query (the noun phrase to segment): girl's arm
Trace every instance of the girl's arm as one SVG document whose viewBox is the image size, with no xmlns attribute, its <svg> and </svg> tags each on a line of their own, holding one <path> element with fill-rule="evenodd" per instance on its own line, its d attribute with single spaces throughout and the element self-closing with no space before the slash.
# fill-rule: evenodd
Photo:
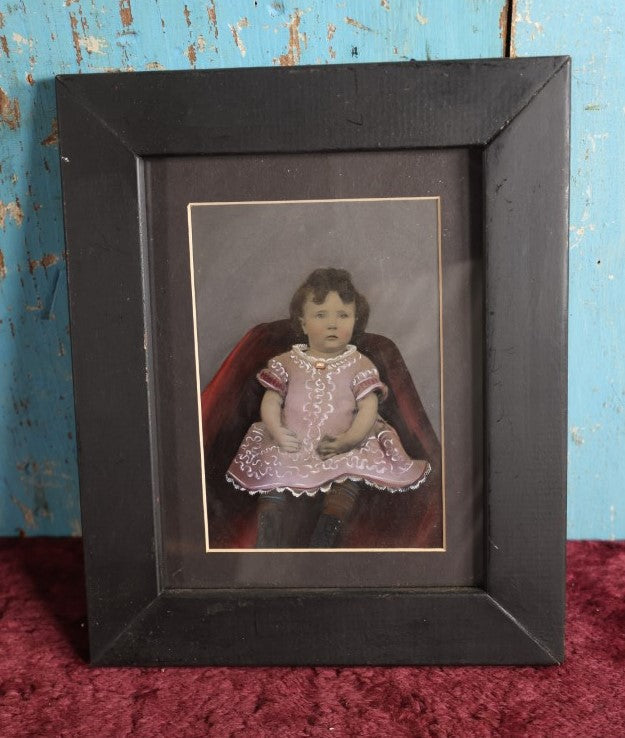
<svg viewBox="0 0 625 738">
<path fill-rule="evenodd" d="M 294 432 L 283 426 L 282 421 L 282 399 L 279 393 L 273 390 L 266 390 L 263 396 L 260 410 L 261 418 L 268 430 L 270 434 L 283 451 L 292 452 L 298 451 L 301 445 L 299 440 Z"/>
<path fill-rule="evenodd" d="M 357 412 L 349 429 L 336 437 L 324 436 L 318 445 L 317 450 L 320 457 L 324 460 L 334 455 L 348 451 L 356 447 L 368 436 L 376 421 L 378 410 L 378 398 L 376 392 L 371 392 L 357 403 Z"/>
</svg>

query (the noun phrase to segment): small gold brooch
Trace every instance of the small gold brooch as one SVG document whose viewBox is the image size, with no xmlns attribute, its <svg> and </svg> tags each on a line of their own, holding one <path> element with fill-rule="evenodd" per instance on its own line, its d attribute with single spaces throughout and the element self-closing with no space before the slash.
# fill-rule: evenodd
<svg viewBox="0 0 625 738">
<path fill-rule="evenodd" d="M 320 360 L 315 362 L 315 368 L 319 370 L 325 370 L 327 365 L 326 366 L 326 362 Z"/>
</svg>

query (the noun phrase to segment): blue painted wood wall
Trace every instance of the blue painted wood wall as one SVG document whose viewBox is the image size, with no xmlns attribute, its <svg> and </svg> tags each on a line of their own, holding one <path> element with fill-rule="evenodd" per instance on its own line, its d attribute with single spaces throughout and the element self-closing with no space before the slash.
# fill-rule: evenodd
<svg viewBox="0 0 625 738">
<path fill-rule="evenodd" d="M 544 0 L 357 0 L 304 3 L 275 0 L 15 0 L 0 3 L 0 535 L 63 535 L 80 533 L 67 304 L 53 76 L 58 73 L 357 62 L 503 56 L 507 48 L 512 55 L 570 54 L 573 58 L 573 109 L 571 186 L 570 295 L 569 537 L 575 538 L 625 538 L 625 405 L 624 332 L 625 59 L 624 54 L 625 7 L 620 0 L 588 0 L 582 5 Z"/>
</svg>

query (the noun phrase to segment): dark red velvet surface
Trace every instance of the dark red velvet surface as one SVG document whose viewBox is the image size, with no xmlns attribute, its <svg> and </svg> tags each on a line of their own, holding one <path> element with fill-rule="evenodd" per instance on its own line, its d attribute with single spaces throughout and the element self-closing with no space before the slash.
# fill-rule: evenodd
<svg viewBox="0 0 625 738">
<path fill-rule="evenodd" d="M 18 539 L 0 542 L 0 736 L 289 736 L 392 736 L 396 738 L 419 736 L 546 736 L 625 737 L 625 543 L 572 542 L 568 544 L 567 662 L 560 667 L 287 668 L 91 668 L 85 664 L 87 635 L 80 540 Z"/>
</svg>

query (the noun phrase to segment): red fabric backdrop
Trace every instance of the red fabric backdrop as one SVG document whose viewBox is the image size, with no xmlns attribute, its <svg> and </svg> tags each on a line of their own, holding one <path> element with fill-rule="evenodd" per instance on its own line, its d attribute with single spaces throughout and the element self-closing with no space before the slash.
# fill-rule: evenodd
<svg viewBox="0 0 625 738">
<path fill-rule="evenodd" d="M 86 665 L 86 633 L 83 576 L 80 540 L 16 539 L 0 542 L 0 736 L 169 736 L 289 736 L 392 736 L 396 738 L 420 736 L 546 736 L 625 737 L 625 543 L 572 542 L 568 544 L 567 662 L 561 667 L 537 668 L 482 667 L 348 668 L 91 668 Z"/>
</svg>

